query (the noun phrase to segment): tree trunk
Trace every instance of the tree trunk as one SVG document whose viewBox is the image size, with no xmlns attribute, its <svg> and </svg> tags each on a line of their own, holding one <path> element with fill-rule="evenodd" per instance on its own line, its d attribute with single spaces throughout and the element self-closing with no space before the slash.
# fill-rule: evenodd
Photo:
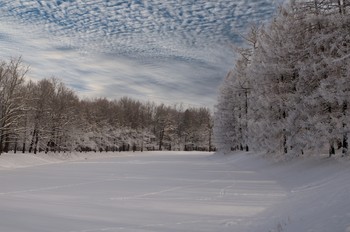
<svg viewBox="0 0 350 232">
<path fill-rule="evenodd" d="M 22 147 L 22 153 L 25 153 L 26 147 L 26 142 L 24 140 Z"/>
<path fill-rule="evenodd" d="M 16 136 L 14 147 L 14 153 L 17 153 L 17 140 L 18 140 Z"/>
<path fill-rule="evenodd" d="M 161 151 L 162 150 L 163 140 L 164 134 L 164 130 L 162 130 L 161 132 L 160 130 L 159 137 L 159 150 Z"/>
<path fill-rule="evenodd" d="M 287 154 L 288 153 L 287 142 L 286 130 L 284 128 L 283 130 L 283 148 L 284 154 Z"/>
<path fill-rule="evenodd" d="M 346 131 L 347 124 L 344 121 L 343 123 L 343 129 L 344 133 L 343 134 L 342 151 L 343 156 L 347 155 L 348 147 L 348 135 Z M 347 102 L 344 102 L 343 105 L 343 117 L 345 121 L 346 116 L 348 115 L 346 115 L 347 107 Z"/>
<path fill-rule="evenodd" d="M 3 151 L 6 153 L 8 153 L 9 149 L 9 143 L 10 145 L 9 136 L 7 133 L 5 137 L 5 142 Z"/>
<path fill-rule="evenodd" d="M 329 154 L 329 158 L 330 157 L 335 154 L 335 152 L 334 143 L 332 142 L 330 142 Z"/>
<path fill-rule="evenodd" d="M 61 148 L 62 136 L 60 136 L 58 142 L 57 147 L 58 145 L 58 153 L 62 152 L 61 151 Z"/>
<path fill-rule="evenodd" d="M 39 135 L 38 131 L 37 129 L 35 136 L 34 152 L 35 155 L 37 152 L 38 147 Z"/>
<path fill-rule="evenodd" d="M 3 139 L 4 137 L 2 133 L 0 136 L 0 156 L 3 152 Z"/>
<path fill-rule="evenodd" d="M 35 140 L 36 130 L 35 128 L 32 135 L 32 137 L 29 149 L 29 153 L 31 153 L 34 147 Z"/>
<path fill-rule="evenodd" d="M 348 138 L 347 133 L 344 133 L 343 137 L 342 148 L 342 152 L 343 156 L 346 156 L 347 155 L 348 147 Z"/>
<path fill-rule="evenodd" d="M 209 152 L 213 151 L 212 150 L 212 137 L 211 128 L 209 128 Z"/>
<path fill-rule="evenodd" d="M 341 1 L 342 0 L 338 0 L 338 6 L 340 15 L 341 14 L 343 13 Z"/>
</svg>

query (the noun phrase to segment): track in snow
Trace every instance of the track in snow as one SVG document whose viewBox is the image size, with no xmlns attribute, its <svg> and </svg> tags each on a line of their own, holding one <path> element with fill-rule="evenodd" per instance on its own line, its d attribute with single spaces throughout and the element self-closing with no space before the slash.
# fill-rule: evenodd
<svg viewBox="0 0 350 232">
<path fill-rule="evenodd" d="M 286 192 L 274 181 L 269 178 L 255 172 L 254 167 L 236 165 L 234 158 L 227 164 L 225 159 L 206 153 L 146 153 L 135 156 L 130 156 L 54 164 L 13 170 L 0 170 L 0 231 L 23 232 L 56 232 L 145 231 L 246 231 L 254 228 L 252 224 L 258 215 L 271 206 L 280 202 L 286 197 Z"/>
</svg>

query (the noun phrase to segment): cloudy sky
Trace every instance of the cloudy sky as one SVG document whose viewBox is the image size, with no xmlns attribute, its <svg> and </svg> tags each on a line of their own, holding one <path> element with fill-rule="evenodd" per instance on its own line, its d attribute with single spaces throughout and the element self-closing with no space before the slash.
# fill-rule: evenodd
<svg viewBox="0 0 350 232">
<path fill-rule="evenodd" d="M 36 80 L 53 76 L 57 77 L 74 89 L 82 97 L 107 97 L 111 99 L 127 96 L 142 100 L 147 100 L 169 104 L 180 103 L 195 106 L 207 106 L 211 107 L 215 104 L 217 91 L 221 81 L 230 68 L 234 58 L 230 47 L 232 43 L 240 43 L 239 34 L 244 32 L 250 23 L 270 19 L 279 0 L 0 0 L 0 58 L 5 59 L 12 57 L 22 56 L 26 64 L 30 65 L 29 77 Z"/>
</svg>

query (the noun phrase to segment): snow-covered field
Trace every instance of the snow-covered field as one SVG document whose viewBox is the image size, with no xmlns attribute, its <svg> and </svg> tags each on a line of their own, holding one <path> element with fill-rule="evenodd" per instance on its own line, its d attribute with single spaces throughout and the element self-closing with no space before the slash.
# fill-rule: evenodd
<svg viewBox="0 0 350 232">
<path fill-rule="evenodd" d="M 3 154 L 0 158 L 0 231 L 9 232 L 67 232 L 160 231 L 164 232 L 219 231 L 242 232 L 246 231 L 273 232 L 291 231 L 296 232 L 310 231 L 325 232 L 350 232 L 350 166 L 348 161 L 342 162 L 330 159 L 313 160 L 309 159 L 277 164 L 264 160 L 258 156 L 238 154 L 229 155 L 193 152 L 146 152 L 142 153 L 89 153 L 36 155 L 24 154 Z"/>
</svg>

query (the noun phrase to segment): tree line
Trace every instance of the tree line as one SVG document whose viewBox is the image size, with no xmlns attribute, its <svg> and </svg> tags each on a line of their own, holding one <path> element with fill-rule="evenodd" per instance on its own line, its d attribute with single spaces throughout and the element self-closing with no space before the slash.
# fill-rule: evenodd
<svg viewBox="0 0 350 232">
<path fill-rule="evenodd" d="M 349 102 L 350 98 L 350 0 L 294 0 L 280 7 L 274 18 L 267 25 L 253 25 L 247 34 L 243 36 L 246 42 L 243 46 L 235 47 L 237 58 L 234 66 L 225 79 L 221 87 L 215 114 L 215 125 L 214 132 L 218 148 L 222 150 L 251 150 L 263 152 L 271 156 L 279 158 L 291 158 L 307 154 L 317 154 L 327 152 L 331 156 L 337 153 L 348 156 L 350 124 Z"/>
<path fill-rule="evenodd" d="M 0 154 L 7 151 L 35 153 L 39 152 L 94 151 L 110 151 L 178 150 L 198 150 L 209 151 L 214 149 L 211 142 L 213 122 L 209 109 L 204 107 L 198 108 L 193 107 L 185 109 L 182 105 L 169 106 L 152 102 L 142 102 L 126 97 L 116 100 L 109 100 L 105 98 L 87 99 L 80 99 L 75 92 L 56 78 L 45 79 L 35 82 L 26 79 L 28 68 L 23 63 L 21 58 L 0 62 Z"/>
</svg>

